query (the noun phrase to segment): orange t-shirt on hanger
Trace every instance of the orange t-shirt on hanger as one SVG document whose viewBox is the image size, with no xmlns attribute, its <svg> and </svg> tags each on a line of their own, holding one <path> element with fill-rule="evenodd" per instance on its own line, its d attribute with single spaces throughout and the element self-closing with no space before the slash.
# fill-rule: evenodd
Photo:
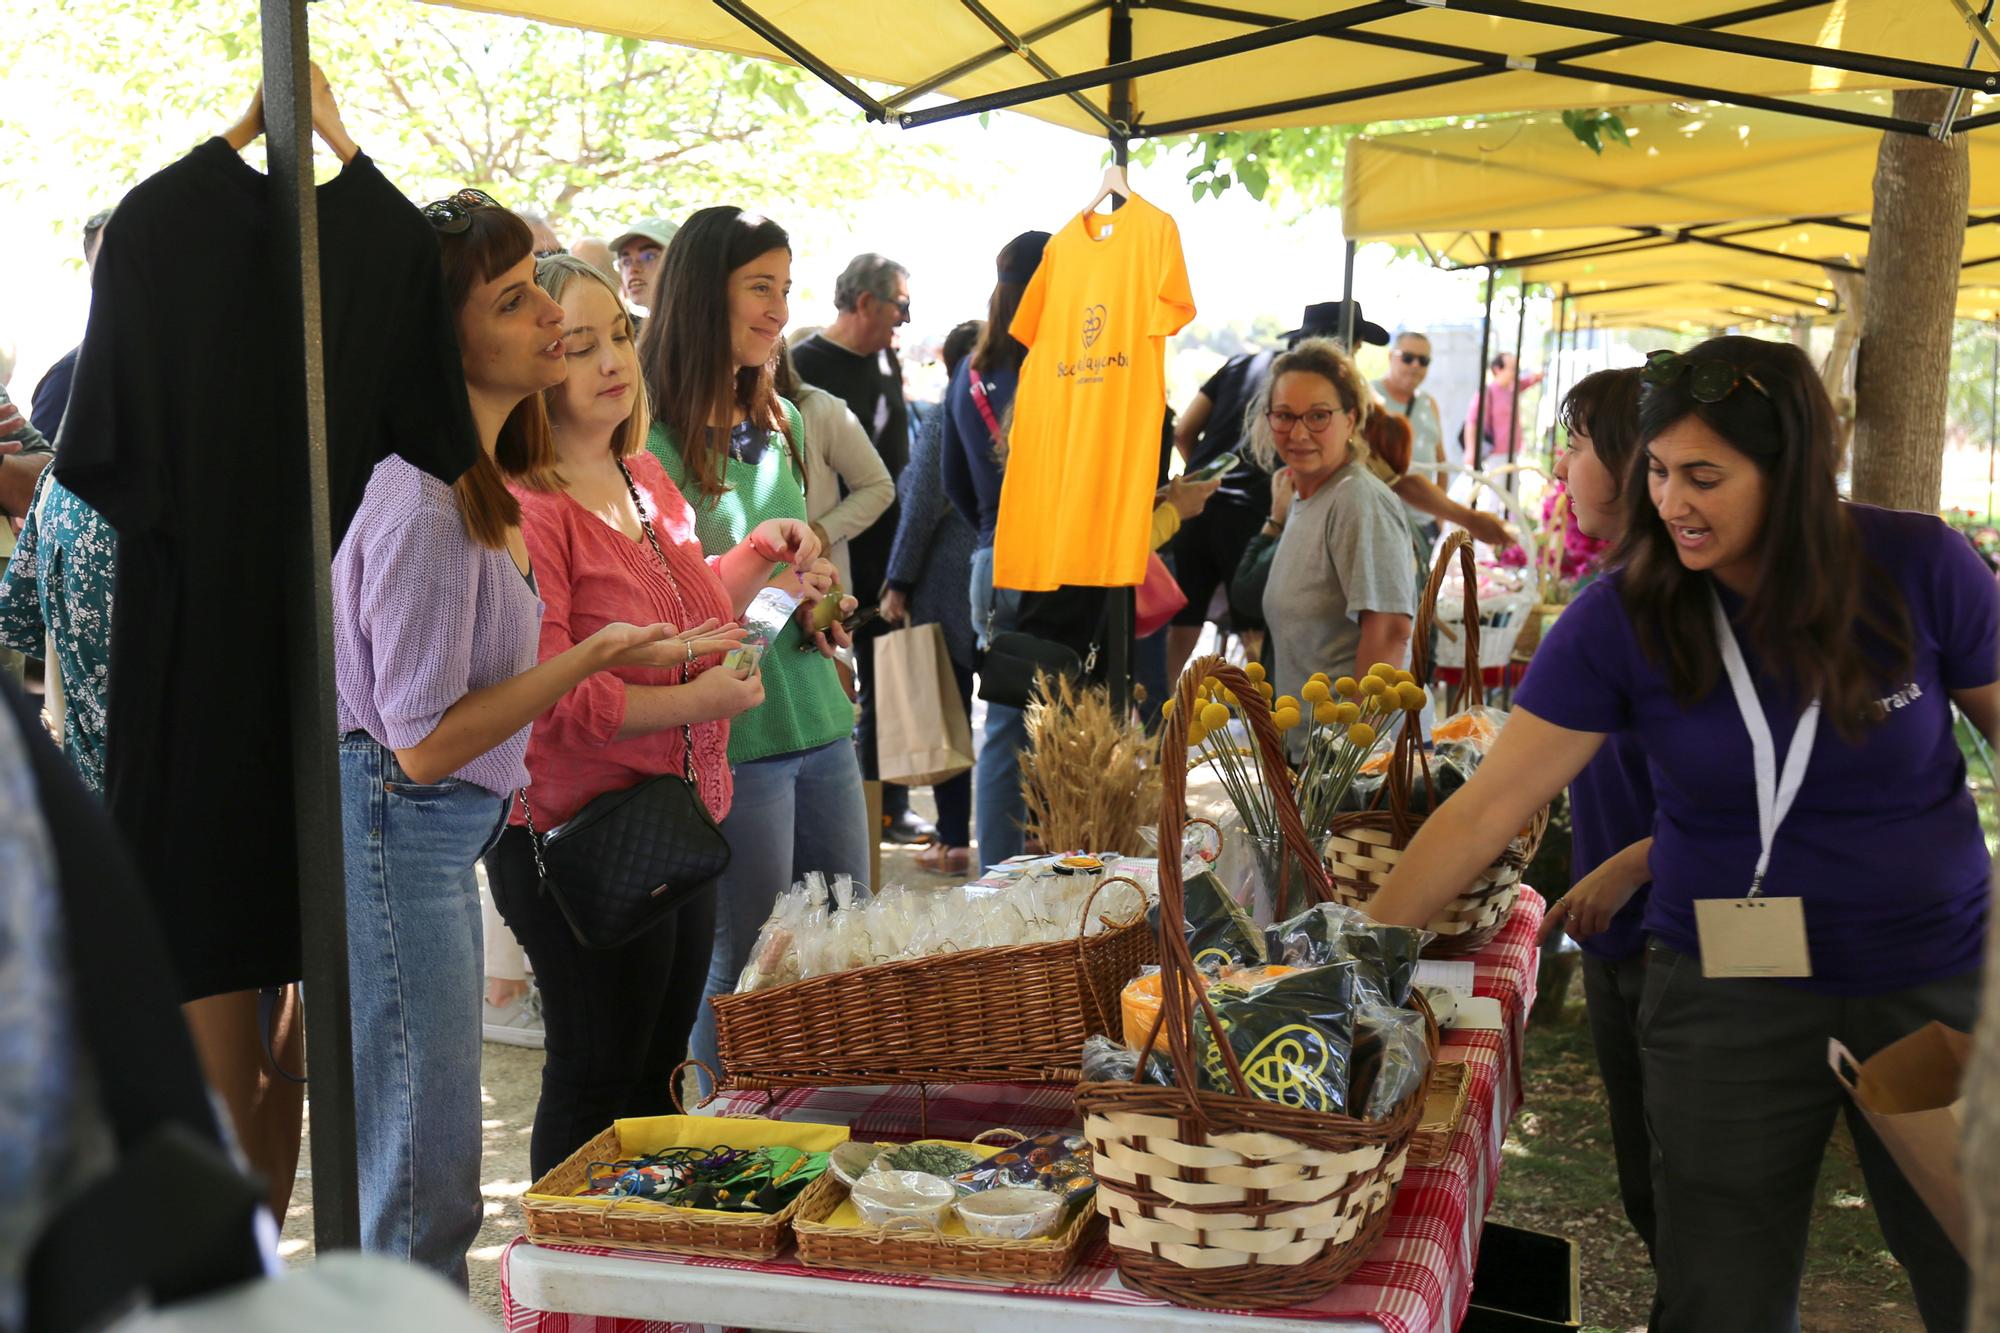
<svg viewBox="0 0 2000 1333">
<path fill-rule="evenodd" d="M 1029 350 L 1020 372 L 994 544 L 994 585 L 1039 592 L 1063 585 L 1134 586 L 1144 579 L 1165 406 L 1164 341 L 1196 315 L 1177 226 L 1171 217 L 1141 197 L 1132 196 L 1116 213 L 1079 213 L 1049 241 L 1009 329 Z"/>
</svg>

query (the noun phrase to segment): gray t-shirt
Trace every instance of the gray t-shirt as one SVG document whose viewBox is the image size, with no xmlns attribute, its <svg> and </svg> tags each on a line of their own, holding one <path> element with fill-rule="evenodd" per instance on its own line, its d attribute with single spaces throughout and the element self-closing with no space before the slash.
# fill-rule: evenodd
<svg viewBox="0 0 2000 1333">
<path fill-rule="evenodd" d="M 1296 696 L 1312 673 L 1322 671 L 1332 677 L 1355 674 L 1361 634 L 1359 615 L 1365 611 L 1414 615 L 1416 598 L 1415 570 L 1401 505 L 1394 494 L 1358 461 L 1341 468 L 1311 497 L 1296 500 L 1274 553 L 1262 605 L 1275 642 L 1275 694 Z"/>
</svg>

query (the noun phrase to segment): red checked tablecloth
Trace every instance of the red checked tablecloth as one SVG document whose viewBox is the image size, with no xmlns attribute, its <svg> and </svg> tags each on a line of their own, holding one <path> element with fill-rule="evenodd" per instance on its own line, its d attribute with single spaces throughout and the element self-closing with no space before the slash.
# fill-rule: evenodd
<svg viewBox="0 0 2000 1333">
<path fill-rule="evenodd" d="M 1267 1318 L 1374 1320 L 1390 1333 L 1422 1333 L 1458 1327 L 1469 1303 L 1476 1242 L 1497 1181 L 1504 1132 L 1520 1102 L 1521 1041 L 1526 1012 L 1533 1003 L 1542 899 L 1524 890 L 1504 931 L 1473 959 L 1476 995 L 1498 1000 L 1503 1020 L 1499 1030 L 1447 1031 L 1439 1057 L 1468 1064 L 1467 1106 L 1442 1164 L 1406 1173 L 1385 1237 L 1370 1257 L 1340 1288 L 1306 1307 L 1259 1312 Z M 911 1276 L 842 1273 L 805 1267 L 789 1257 L 761 1264 L 572 1247 L 575 1253 L 616 1257 L 660 1274 L 662 1314 L 671 1313 L 675 1269 L 742 1270 L 762 1278 L 789 1277 L 968 1292 L 995 1299 L 1079 1301 L 1143 1308 L 1161 1303 L 1120 1285 L 1111 1253 L 1101 1240 L 1058 1285 L 1016 1287 Z M 850 1125 L 858 1138 L 893 1140 L 924 1136 L 917 1088 L 803 1089 L 776 1094 L 728 1093 L 705 1109 L 713 1113 Z M 928 1136 L 965 1139 L 997 1124 L 1028 1131 L 1077 1125 L 1070 1089 L 1062 1085 L 994 1084 L 933 1090 L 927 1104 Z M 515 1240 L 501 1259 L 501 1281 L 508 1333 L 674 1333 L 684 1325 L 530 1309 L 514 1300 L 509 1267 L 524 1240 Z"/>
</svg>

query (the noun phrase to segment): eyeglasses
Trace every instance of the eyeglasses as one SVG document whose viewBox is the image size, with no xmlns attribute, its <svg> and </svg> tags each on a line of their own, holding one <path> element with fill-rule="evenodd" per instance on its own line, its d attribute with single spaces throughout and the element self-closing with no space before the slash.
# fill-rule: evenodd
<svg viewBox="0 0 2000 1333">
<path fill-rule="evenodd" d="M 1663 349 L 1648 353 L 1640 376 L 1647 387 L 1661 388 L 1671 385 L 1685 373 L 1688 377 L 1688 392 L 1696 402 L 1711 405 L 1723 401 L 1741 385 L 1746 383 L 1769 400 L 1770 394 L 1749 370 L 1721 361 L 1694 362 L 1677 352 Z"/>
<path fill-rule="evenodd" d="M 894 305 L 899 312 L 902 321 L 908 321 L 911 317 L 911 302 L 908 297 L 890 300 L 889 304 Z"/>
<path fill-rule="evenodd" d="M 535 256 L 538 260 L 567 255 L 566 251 L 557 246 L 557 248 L 541 249 L 534 252 Z"/>
<path fill-rule="evenodd" d="M 440 234 L 455 235 L 465 232 L 471 225 L 473 211 L 502 207 L 497 201 L 481 190 L 466 187 L 448 197 L 425 205 L 421 213 Z"/>
<path fill-rule="evenodd" d="M 1397 353 L 1404 364 L 1419 365 L 1428 368 L 1432 359 L 1429 355 L 1404 351 Z"/>
<path fill-rule="evenodd" d="M 621 272 L 637 268 L 650 268 L 658 263 L 664 252 L 662 248 L 649 246 L 633 250 L 621 251 L 616 257 L 616 265 Z"/>
<path fill-rule="evenodd" d="M 1287 433 L 1303 421 L 1309 433 L 1317 434 L 1327 429 L 1336 415 L 1341 415 L 1330 409 L 1315 409 L 1302 414 L 1279 410 L 1266 411 L 1265 417 L 1274 432 Z"/>
</svg>

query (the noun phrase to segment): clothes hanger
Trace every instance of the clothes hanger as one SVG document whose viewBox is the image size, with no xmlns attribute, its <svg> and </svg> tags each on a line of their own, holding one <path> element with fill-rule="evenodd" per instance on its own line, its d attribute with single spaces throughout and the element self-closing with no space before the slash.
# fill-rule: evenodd
<svg viewBox="0 0 2000 1333">
<path fill-rule="evenodd" d="M 1122 201 L 1127 201 L 1136 196 L 1129 183 L 1124 167 L 1115 161 L 1106 167 L 1098 191 L 1083 211 L 1087 214 L 1096 212 L 1099 206 L 1108 198 L 1115 196 Z"/>
</svg>

